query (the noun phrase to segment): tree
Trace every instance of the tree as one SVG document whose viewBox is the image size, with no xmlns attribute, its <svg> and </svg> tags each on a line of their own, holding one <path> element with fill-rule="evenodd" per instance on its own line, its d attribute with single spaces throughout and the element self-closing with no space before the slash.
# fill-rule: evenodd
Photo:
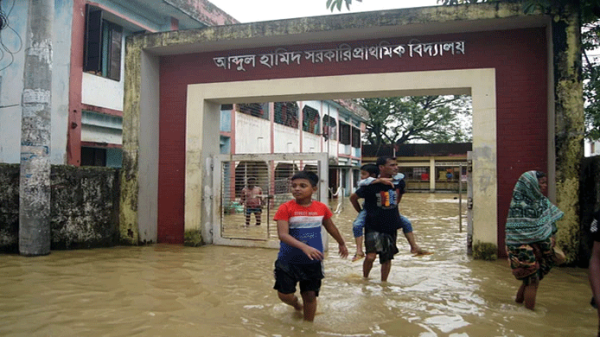
<svg viewBox="0 0 600 337">
<path fill-rule="evenodd" d="M 584 89 L 585 109 L 584 109 L 586 128 L 586 138 L 590 140 L 600 140 L 600 61 L 594 60 L 589 58 L 587 52 L 600 48 L 600 25 L 599 21 L 600 15 L 600 0 L 579 0 L 579 5 L 583 27 L 582 40 L 583 69 Z M 524 13 L 531 13 L 537 10 L 547 13 L 554 11 L 559 11 L 566 5 L 573 2 L 573 0 L 438 0 L 438 4 L 449 5 L 471 4 L 481 2 L 495 2 L 522 3 Z M 327 7 L 332 11 L 336 9 L 339 10 L 344 2 L 349 11 L 352 0 L 327 0 Z"/>
<path fill-rule="evenodd" d="M 417 140 L 435 143 L 444 142 L 462 142 L 471 140 L 471 125 L 469 117 L 471 116 L 471 107 L 470 96 L 414 96 L 408 97 L 372 98 L 356 100 L 359 104 L 369 112 L 370 118 L 366 123 L 365 140 L 370 144 L 376 145 L 404 143 Z"/>
<path fill-rule="evenodd" d="M 350 5 L 352 4 L 352 0 L 327 0 L 326 5 L 332 12 L 336 9 L 339 11 L 341 11 L 342 4 L 345 3 L 348 10 L 350 10 Z M 362 2 L 362 0 L 355 0 L 358 2 Z"/>
</svg>

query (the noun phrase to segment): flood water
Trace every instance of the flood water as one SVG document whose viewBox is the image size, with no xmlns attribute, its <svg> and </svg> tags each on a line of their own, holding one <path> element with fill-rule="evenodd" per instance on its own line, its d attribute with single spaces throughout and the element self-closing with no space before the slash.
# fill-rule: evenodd
<svg viewBox="0 0 600 337">
<path fill-rule="evenodd" d="M 401 211 L 412 220 L 418 244 L 436 254 L 413 258 L 403 235 L 398 236 L 400 252 L 394 261 L 388 283 L 379 282 L 379 266 L 377 262 L 368 280 L 361 278 L 362 263 L 339 258 L 335 241 L 330 239 L 330 250 L 325 261 L 325 278 L 321 290 L 315 322 L 307 323 L 290 307 L 281 303 L 273 289 L 273 264 L 278 251 L 270 249 L 206 246 L 195 248 L 170 245 L 159 245 L 71 251 L 53 251 L 49 256 L 30 258 L 13 255 L 0 255 L 0 336 L 421 336 L 595 336 L 597 320 L 595 311 L 589 304 L 591 294 L 585 269 L 555 268 L 540 284 L 535 312 L 513 302 L 519 283 L 512 276 L 506 260 L 493 262 L 475 261 L 466 255 L 466 219 L 463 233 L 459 233 L 458 202 L 452 194 L 406 194 L 401 203 Z M 344 235 L 352 255 L 355 251 L 351 228 L 355 212 L 346 200 L 343 212 L 334 216 L 334 221 Z"/>
</svg>

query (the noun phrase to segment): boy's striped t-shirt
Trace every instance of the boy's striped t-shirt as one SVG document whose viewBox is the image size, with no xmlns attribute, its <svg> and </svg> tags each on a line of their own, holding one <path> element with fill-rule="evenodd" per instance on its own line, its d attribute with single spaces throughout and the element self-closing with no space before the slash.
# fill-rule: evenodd
<svg viewBox="0 0 600 337">
<path fill-rule="evenodd" d="M 294 199 L 281 205 L 275 215 L 273 220 L 284 220 L 289 222 L 289 235 L 304 243 L 323 252 L 323 245 L 321 231 L 323 220 L 328 219 L 333 215 L 330 209 L 324 204 L 318 201 L 313 200 L 311 205 L 307 207 L 298 205 Z M 290 246 L 284 242 L 280 242 L 280 250 L 278 256 L 279 260 L 295 264 L 303 264 L 318 263 L 319 261 L 315 260 L 311 260 L 300 249 Z"/>
</svg>

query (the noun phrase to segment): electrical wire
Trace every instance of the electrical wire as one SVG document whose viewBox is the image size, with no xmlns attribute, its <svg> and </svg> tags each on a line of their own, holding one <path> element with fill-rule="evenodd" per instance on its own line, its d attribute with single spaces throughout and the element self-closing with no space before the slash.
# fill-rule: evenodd
<svg viewBox="0 0 600 337">
<path fill-rule="evenodd" d="M 4 60 L 7 54 L 10 58 L 10 62 L 4 67 L 0 68 L 0 72 L 1 71 L 5 70 L 13 64 L 15 59 L 14 55 L 22 50 L 23 46 L 23 41 L 18 33 L 10 24 L 9 18 L 15 6 L 16 0 L 14 0 L 7 14 L 0 7 L 0 63 Z M 11 30 L 16 36 L 18 40 L 18 46 L 17 50 L 12 50 L 5 44 L 3 40 L 3 36 L 2 32 L 6 31 L 7 29 Z"/>
</svg>

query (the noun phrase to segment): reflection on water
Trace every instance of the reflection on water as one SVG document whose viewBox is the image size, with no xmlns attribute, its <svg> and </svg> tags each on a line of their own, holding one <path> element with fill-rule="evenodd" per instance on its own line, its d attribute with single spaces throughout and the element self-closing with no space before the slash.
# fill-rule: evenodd
<svg viewBox="0 0 600 337">
<path fill-rule="evenodd" d="M 588 304 L 591 295 L 587 281 L 587 269 L 556 268 L 541 283 L 534 313 L 512 302 L 519 283 L 511 276 L 507 261 L 488 262 L 472 261 L 466 254 L 466 234 L 458 231 L 458 201 L 448 194 L 406 194 L 401 203 L 402 212 L 412 220 L 419 245 L 436 253 L 422 257 L 413 257 L 403 236 L 399 236 L 400 253 L 394 261 L 388 284 L 378 282 L 379 266 L 373 270 L 371 280 L 362 280 L 361 263 L 344 260 L 332 253 L 338 251 L 333 239 L 325 265 L 326 275 L 319 300 L 318 312 L 313 324 L 303 322 L 300 315 L 279 301 L 273 288 L 273 264 L 277 250 L 213 246 L 194 248 L 166 245 L 70 251 L 53 251 L 50 256 L 31 258 L 0 254 L 0 336 L 359 336 L 595 336 L 596 313 Z M 333 219 L 343 233 L 353 255 L 354 248 L 351 228 L 355 213 L 346 200 L 344 211 Z"/>
</svg>

